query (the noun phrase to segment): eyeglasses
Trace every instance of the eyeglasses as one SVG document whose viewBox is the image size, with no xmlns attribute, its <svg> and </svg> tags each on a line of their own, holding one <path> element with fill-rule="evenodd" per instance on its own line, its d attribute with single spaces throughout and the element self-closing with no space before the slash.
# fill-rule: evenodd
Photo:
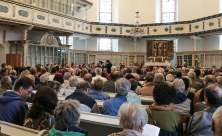
<svg viewBox="0 0 222 136">
<path fill-rule="evenodd" d="M 26 90 L 28 93 L 28 95 L 32 93 L 32 91 L 27 90 L 29 89 L 23 89 Z"/>
</svg>

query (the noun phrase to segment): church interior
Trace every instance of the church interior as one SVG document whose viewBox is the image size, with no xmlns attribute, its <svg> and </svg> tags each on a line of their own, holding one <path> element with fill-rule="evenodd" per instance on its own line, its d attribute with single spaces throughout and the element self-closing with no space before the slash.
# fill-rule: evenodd
<svg viewBox="0 0 222 136">
<path fill-rule="evenodd" d="M 222 0 L 0 0 L 0 123 L 0 135 L 9 136 L 47 136 L 65 135 L 88 136 L 198 136 L 202 135 L 211 136 L 222 136 L 222 29 Z"/>
</svg>

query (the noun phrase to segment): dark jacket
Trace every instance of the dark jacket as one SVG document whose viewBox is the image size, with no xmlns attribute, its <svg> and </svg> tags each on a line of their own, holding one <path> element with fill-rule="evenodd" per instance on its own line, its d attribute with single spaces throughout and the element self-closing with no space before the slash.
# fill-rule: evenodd
<svg viewBox="0 0 222 136">
<path fill-rule="evenodd" d="M 28 105 L 27 105 L 25 100 L 17 93 L 13 91 L 7 91 L 1 96 L 0 97 L 0 120 L 3 121 L 4 121 L 18 125 L 23 125 L 25 115 L 28 110 Z"/>
<path fill-rule="evenodd" d="M 103 87 L 104 87 L 103 90 L 104 92 L 108 92 L 115 93 L 115 84 L 112 80 L 112 79 L 109 78 L 104 84 Z"/>
<path fill-rule="evenodd" d="M 36 86 L 39 82 L 40 84 L 40 78 L 37 76 L 35 76 L 35 84 Z"/>
<path fill-rule="evenodd" d="M 179 132 L 172 132 L 160 131 L 159 136 L 181 136 Z"/>
<path fill-rule="evenodd" d="M 104 67 L 107 68 L 107 73 L 111 73 L 111 69 L 112 65 L 111 63 L 108 64 Z"/>
<path fill-rule="evenodd" d="M 75 92 L 68 96 L 67 96 L 65 100 L 71 99 L 75 99 L 79 101 L 80 103 L 85 105 L 89 107 L 90 108 L 92 113 L 100 113 L 99 109 L 97 105 L 96 101 L 87 95 L 86 95 L 84 91 L 80 90 L 75 90 Z"/>
<path fill-rule="evenodd" d="M 34 90 L 36 90 L 37 91 L 40 87 L 47 86 L 47 85 L 48 84 L 44 83 L 41 82 L 37 84 L 34 88 Z"/>
</svg>

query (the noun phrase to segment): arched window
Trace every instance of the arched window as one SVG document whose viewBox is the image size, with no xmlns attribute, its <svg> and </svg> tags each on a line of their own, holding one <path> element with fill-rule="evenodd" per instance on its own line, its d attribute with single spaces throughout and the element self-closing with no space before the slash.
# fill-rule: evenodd
<svg viewBox="0 0 222 136">
<path fill-rule="evenodd" d="M 99 22 L 104 23 L 111 23 L 112 21 L 112 0 L 100 0 L 100 5 L 99 18 Z M 112 44 L 111 39 L 99 39 L 99 46 L 98 50 L 101 51 L 111 51 Z"/>
<path fill-rule="evenodd" d="M 162 23 L 169 22 L 174 22 L 176 19 L 176 3 L 175 1 L 177 0 L 162 0 Z"/>
</svg>

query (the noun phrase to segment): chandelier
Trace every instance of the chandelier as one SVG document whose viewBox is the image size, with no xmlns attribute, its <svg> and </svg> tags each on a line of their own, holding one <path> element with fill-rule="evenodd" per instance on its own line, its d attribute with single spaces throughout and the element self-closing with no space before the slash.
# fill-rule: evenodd
<svg viewBox="0 0 222 136">
<path fill-rule="evenodd" d="M 133 28 L 130 30 L 129 34 L 134 38 L 139 38 L 143 37 L 146 32 L 141 26 L 140 22 L 139 24 L 139 19 L 140 17 L 139 16 L 140 12 L 135 12 L 135 19 L 136 23 L 135 23 Z"/>
</svg>

